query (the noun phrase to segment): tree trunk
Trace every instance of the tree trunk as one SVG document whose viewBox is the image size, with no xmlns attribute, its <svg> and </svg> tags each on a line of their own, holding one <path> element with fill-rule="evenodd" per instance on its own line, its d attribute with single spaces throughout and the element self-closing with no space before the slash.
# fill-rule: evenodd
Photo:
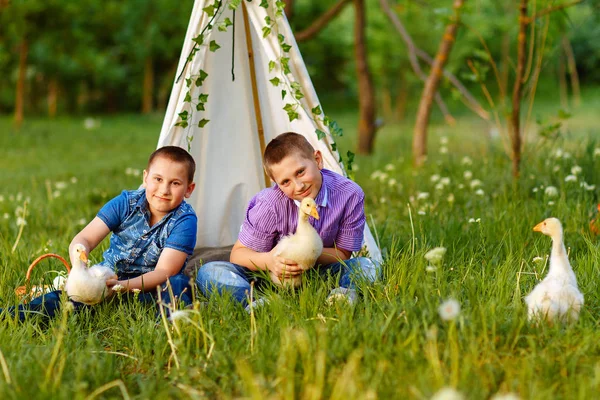
<svg viewBox="0 0 600 400">
<path fill-rule="evenodd" d="M 285 6 L 284 11 L 288 21 L 291 21 L 293 17 L 294 13 L 294 0 L 285 0 Z"/>
<path fill-rule="evenodd" d="M 142 102 L 142 114 L 150 114 L 153 110 L 153 103 L 154 81 L 154 76 L 153 61 L 152 56 L 148 55 L 145 60 L 144 75 L 143 85 Z"/>
<path fill-rule="evenodd" d="M 355 10 L 355 48 L 356 66 L 359 94 L 358 151 L 361 154 L 372 154 L 376 130 L 375 121 L 376 108 L 374 90 L 367 59 L 367 50 L 365 30 L 366 18 L 366 14 L 364 0 L 354 0 Z"/>
<path fill-rule="evenodd" d="M 305 41 L 310 39 L 317 35 L 332 19 L 340 13 L 343 9 L 351 0 L 340 0 L 319 18 L 310 26 L 302 31 L 298 32 L 294 35 L 297 42 Z"/>
<path fill-rule="evenodd" d="M 512 101 L 511 128 L 512 171 L 513 177 L 518 178 L 520 173 L 521 151 L 522 145 L 521 141 L 520 122 L 520 106 L 522 95 L 523 83 L 523 78 L 526 60 L 526 31 L 529 20 L 527 14 L 528 0 L 520 0 L 519 9 L 519 29 L 517 47 L 517 63 L 515 80 L 513 88 Z"/>
<path fill-rule="evenodd" d="M 48 109 L 48 116 L 51 118 L 55 118 L 57 113 L 58 89 L 58 84 L 57 79 L 54 77 L 50 79 L 48 85 L 48 93 L 47 97 Z"/>
<path fill-rule="evenodd" d="M 565 35 L 562 40 L 562 44 L 564 49 L 567 60 L 568 71 L 569 71 L 572 89 L 574 101 L 574 106 L 579 106 L 581 102 L 580 89 L 579 80 L 576 65 L 574 54 L 569 40 Z"/>
<path fill-rule="evenodd" d="M 566 77 L 566 71 L 564 59 L 564 55 L 559 53 L 558 62 L 558 80 L 559 84 L 560 104 L 563 109 L 567 109 L 569 104 L 568 103 L 568 93 Z"/>
<path fill-rule="evenodd" d="M 427 152 L 427 130 L 434 96 L 437 91 L 442 74 L 443 69 L 450 54 L 456 37 L 460 19 L 460 10 L 465 0 L 455 0 L 453 7 L 454 9 L 454 16 L 452 21 L 446 28 L 431 70 L 424 87 L 419 106 L 413 136 L 413 161 L 416 166 L 422 165 L 425 159 Z"/>
<path fill-rule="evenodd" d="M 15 108 L 14 119 L 15 126 L 19 129 L 22 124 L 23 120 L 23 116 L 25 88 L 26 74 L 28 51 L 28 42 L 26 38 L 23 38 L 20 45 L 19 55 L 18 78 L 16 88 Z"/>
</svg>

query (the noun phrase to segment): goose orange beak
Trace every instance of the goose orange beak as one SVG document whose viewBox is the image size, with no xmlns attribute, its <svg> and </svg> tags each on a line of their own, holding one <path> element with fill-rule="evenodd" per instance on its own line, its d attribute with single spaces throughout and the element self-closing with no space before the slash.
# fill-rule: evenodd
<svg viewBox="0 0 600 400">
<path fill-rule="evenodd" d="M 316 219 L 318 220 L 320 218 L 316 207 L 312 207 L 311 210 L 310 215 Z"/>
<path fill-rule="evenodd" d="M 85 252 L 81 252 L 80 255 L 80 260 L 81 260 L 85 263 L 89 262 L 88 261 L 88 258 L 86 253 Z"/>
<path fill-rule="evenodd" d="M 542 231 L 543 222 L 541 222 L 537 224 L 533 229 L 533 231 L 540 232 Z"/>
</svg>

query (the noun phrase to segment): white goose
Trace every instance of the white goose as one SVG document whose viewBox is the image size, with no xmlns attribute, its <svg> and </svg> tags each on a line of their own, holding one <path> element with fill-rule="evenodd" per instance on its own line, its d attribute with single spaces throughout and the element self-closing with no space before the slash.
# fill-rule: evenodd
<svg viewBox="0 0 600 400">
<path fill-rule="evenodd" d="M 538 318 L 546 319 L 550 323 L 556 320 L 576 321 L 584 301 L 583 294 L 579 291 L 575 275 L 570 265 L 563 241 L 563 230 L 560 221 L 556 218 L 547 218 L 532 229 L 551 237 L 553 242 L 550 260 L 549 273 L 532 291 L 525 299 L 528 309 L 528 320 L 534 320 Z"/>
<path fill-rule="evenodd" d="M 76 244 L 72 250 L 77 253 L 76 257 L 72 257 L 75 261 L 69 274 L 65 285 L 65 289 L 70 299 L 79 302 L 89 305 L 93 305 L 99 303 L 105 298 L 111 295 L 112 291 L 106 285 L 106 281 L 112 278 L 116 278 L 115 272 L 110 268 L 99 265 L 95 265 L 89 268 L 87 267 L 88 259 L 85 246 L 81 244 Z"/>
<path fill-rule="evenodd" d="M 316 230 L 309 222 L 309 216 L 319 219 L 316 203 L 312 198 L 307 197 L 302 200 L 298 213 L 298 222 L 296 232 L 283 238 L 277 245 L 275 250 L 275 254 L 284 258 L 295 261 L 303 270 L 307 270 L 313 267 L 317 259 L 321 255 L 323 248 L 322 240 Z M 293 277 L 285 278 L 282 283 L 278 277 L 271 273 L 270 275 L 272 280 L 276 285 L 283 286 L 283 285 L 296 287 L 300 285 L 302 281 L 301 275 Z"/>
</svg>

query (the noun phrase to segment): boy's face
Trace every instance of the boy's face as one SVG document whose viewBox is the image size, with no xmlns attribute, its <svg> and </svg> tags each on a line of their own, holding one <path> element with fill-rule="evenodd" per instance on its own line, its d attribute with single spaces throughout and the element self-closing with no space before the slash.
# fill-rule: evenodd
<svg viewBox="0 0 600 400">
<path fill-rule="evenodd" d="M 270 166 L 271 177 L 286 196 L 292 199 L 300 201 L 307 196 L 315 199 L 319 192 L 322 184 L 322 176 L 320 171 L 323 167 L 322 154 L 318 151 L 314 151 L 314 158 L 308 159 L 298 152 L 289 155 L 276 164 Z"/>
<path fill-rule="evenodd" d="M 143 185 L 146 189 L 146 198 L 152 215 L 161 218 L 180 205 L 184 199 L 189 197 L 195 188 L 195 184 L 188 182 L 188 172 L 185 164 L 180 162 L 173 161 L 164 157 L 158 157 L 153 161 L 148 170 L 144 170 L 143 175 Z"/>
</svg>

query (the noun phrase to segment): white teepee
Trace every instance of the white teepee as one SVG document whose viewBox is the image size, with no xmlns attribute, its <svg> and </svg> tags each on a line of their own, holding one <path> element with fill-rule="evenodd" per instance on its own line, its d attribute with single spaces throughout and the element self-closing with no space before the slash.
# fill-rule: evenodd
<svg viewBox="0 0 600 400">
<path fill-rule="evenodd" d="M 242 1 L 235 13 L 228 9 L 223 10 L 188 63 L 187 60 L 194 46 L 193 38 L 197 37 L 210 20 L 204 8 L 213 4 L 210 0 L 196 0 L 193 9 L 178 67 L 179 80 L 174 83 L 157 147 L 172 145 L 188 148 L 188 139 L 193 136 L 190 150 L 197 163 L 195 181 L 197 186 L 190 200 L 198 216 L 197 248 L 223 247 L 235 243 L 249 199 L 268 184 L 260 161 L 265 144 L 280 133 L 292 131 L 302 134 L 323 154 L 325 168 L 344 175 L 337 152 L 331 150 L 332 139 L 327 128 L 313 120 L 310 110 L 320 104 L 285 15 L 274 19 L 272 12 L 276 2 L 269 1 L 271 10 L 260 7 L 258 1 L 250 2 Z M 300 117 L 291 122 L 283 108 L 284 104 L 293 102 L 288 89 L 286 99 L 282 100 L 282 89 L 291 87 L 292 82 L 299 84 L 304 97 L 300 100 L 303 107 L 295 108 Z M 269 73 L 269 62 L 278 60 L 283 51 L 277 37 L 279 33 L 292 48 L 288 51 L 290 74 L 284 74 L 276 68 Z M 381 253 L 369 229 L 365 226 L 365 243 L 371 257 L 381 261 Z M 197 111 L 195 105 L 185 101 L 188 92 L 192 99 L 197 99 L 202 94 L 209 94 L 204 111 Z M 209 75 L 199 87 L 185 83 L 187 78 L 194 80 L 201 69 Z M 273 25 L 272 33 L 263 39 L 263 27 L 269 14 Z M 227 17 L 235 23 L 224 32 L 218 30 L 217 25 Z M 183 111 L 188 111 L 188 127 L 176 126 Z M 317 127 L 328 134 L 320 141 L 315 131 Z M 208 44 L 214 40 L 221 48 L 212 52 Z M 269 80 L 276 76 L 282 81 L 276 88 Z M 210 121 L 200 129 L 197 123 L 204 119 Z"/>
</svg>

